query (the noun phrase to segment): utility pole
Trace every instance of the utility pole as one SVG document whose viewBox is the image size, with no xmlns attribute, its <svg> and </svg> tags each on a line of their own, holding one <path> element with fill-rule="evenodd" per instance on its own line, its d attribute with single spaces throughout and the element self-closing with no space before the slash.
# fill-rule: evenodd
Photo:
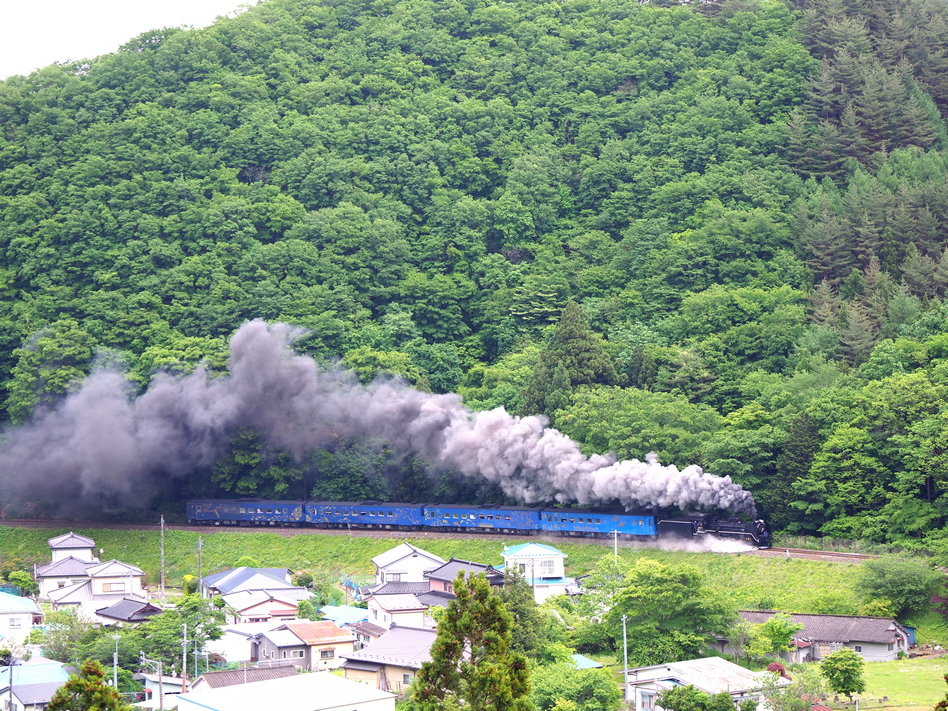
<svg viewBox="0 0 948 711">
<path fill-rule="evenodd" d="M 182 694 L 187 693 L 187 654 L 188 650 L 187 629 L 187 625 L 185 622 L 183 626 L 182 661 Z"/>
<path fill-rule="evenodd" d="M 614 558 L 617 563 L 618 556 L 618 530 L 616 529 L 613 531 L 614 535 Z"/>
<path fill-rule="evenodd" d="M 164 711 L 163 698 L 163 667 L 162 662 L 160 659 L 156 661 L 145 659 L 144 652 L 140 652 L 142 665 L 143 666 L 147 664 L 154 665 L 157 669 L 158 681 L 159 711 Z"/>
<path fill-rule="evenodd" d="M 202 580 L 203 580 L 203 571 L 202 558 L 203 542 L 201 537 L 199 537 L 197 546 L 198 550 L 198 565 L 200 593 L 202 600 L 204 597 L 204 592 Z"/>
<path fill-rule="evenodd" d="M 623 642 L 624 664 L 624 682 L 623 699 L 628 703 L 628 694 L 629 690 L 628 677 L 627 639 L 626 626 L 627 615 L 622 615 L 623 627 Z"/>
<path fill-rule="evenodd" d="M 165 524 L 163 514 L 160 520 L 160 598 L 163 605 L 165 598 L 165 538 L 164 534 L 165 530 Z"/>
<path fill-rule="evenodd" d="M 115 641 L 115 650 L 113 656 L 113 687 L 117 693 L 118 692 L 117 675 L 118 649 L 118 644 L 120 637 L 119 635 L 111 635 Z"/>
</svg>

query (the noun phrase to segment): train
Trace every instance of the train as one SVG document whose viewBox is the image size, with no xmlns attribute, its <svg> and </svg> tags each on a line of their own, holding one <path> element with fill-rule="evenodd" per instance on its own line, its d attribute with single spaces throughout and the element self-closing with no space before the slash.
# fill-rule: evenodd
<svg viewBox="0 0 948 711">
<path fill-rule="evenodd" d="M 532 535 L 547 533 L 561 536 L 603 538 L 617 536 L 627 540 L 693 539 L 711 535 L 744 542 L 759 548 L 771 548 L 772 540 L 770 526 L 762 519 L 746 522 L 738 518 L 701 513 L 666 516 L 653 512 L 633 513 L 620 510 L 502 506 L 498 505 L 422 504 L 373 501 L 359 502 L 239 499 L 195 499 L 187 502 L 187 523 L 194 525 L 237 526 L 306 526 L 322 528 L 377 529 L 396 531 L 424 531 Z"/>
</svg>

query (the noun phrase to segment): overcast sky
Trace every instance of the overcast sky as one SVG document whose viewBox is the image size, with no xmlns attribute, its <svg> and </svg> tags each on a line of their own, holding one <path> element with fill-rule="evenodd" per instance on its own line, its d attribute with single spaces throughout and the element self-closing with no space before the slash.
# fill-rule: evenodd
<svg viewBox="0 0 948 711">
<path fill-rule="evenodd" d="M 34 70 L 54 63 L 84 59 L 114 52 L 131 38 L 149 30 L 186 25 L 199 27 L 211 24 L 217 16 L 228 14 L 247 4 L 256 4 L 256 0 L 0 0 L 0 79 L 16 74 L 27 74 Z"/>
</svg>

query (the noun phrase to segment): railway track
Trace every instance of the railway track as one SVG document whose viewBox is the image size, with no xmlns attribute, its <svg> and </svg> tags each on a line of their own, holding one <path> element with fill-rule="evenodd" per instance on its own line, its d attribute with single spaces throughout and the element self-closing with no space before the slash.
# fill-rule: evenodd
<svg viewBox="0 0 948 711">
<path fill-rule="evenodd" d="M 821 560 L 829 562 L 860 563 L 879 558 L 878 555 L 819 550 L 774 547 L 770 549 L 751 551 L 750 554 L 766 557 L 782 557 L 812 560 Z"/>
</svg>

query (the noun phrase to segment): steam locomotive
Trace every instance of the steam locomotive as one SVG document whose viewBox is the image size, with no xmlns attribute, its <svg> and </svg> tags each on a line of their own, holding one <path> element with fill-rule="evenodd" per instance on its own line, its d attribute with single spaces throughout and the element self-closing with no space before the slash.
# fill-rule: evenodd
<svg viewBox="0 0 948 711">
<path fill-rule="evenodd" d="M 384 502 L 274 501 L 255 499 L 200 499 L 187 502 L 188 524 L 242 526 L 308 526 L 321 528 L 380 529 L 396 531 L 483 532 L 529 535 L 545 532 L 563 536 L 603 538 L 617 535 L 626 540 L 652 540 L 678 538 L 697 538 L 709 535 L 745 542 L 759 548 L 771 548 L 770 526 L 763 519 L 750 522 L 702 513 L 674 517 L 600 509 L 572 509 L 483 505 L 417 504 Z"/>
</svg>

